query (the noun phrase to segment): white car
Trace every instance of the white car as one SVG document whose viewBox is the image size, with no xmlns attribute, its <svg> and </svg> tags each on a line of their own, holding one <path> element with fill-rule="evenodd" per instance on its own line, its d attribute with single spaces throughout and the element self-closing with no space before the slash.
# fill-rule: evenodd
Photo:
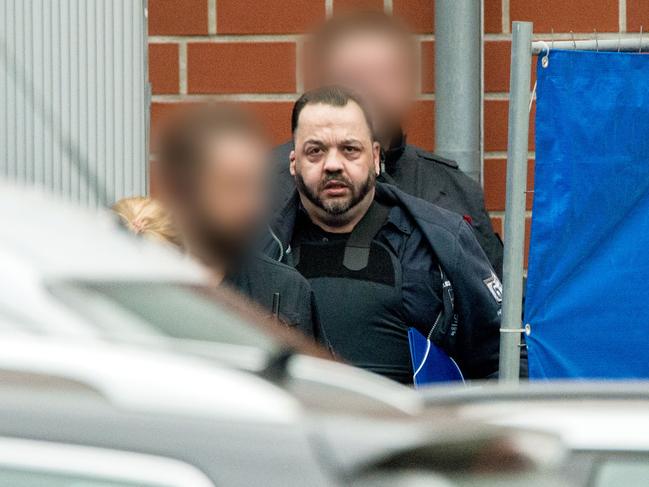
<svg viewBox="0 0 649 487">
<path fill-rule="evenodd" d="M 326 353 L 285 327 L 272 322 L 255 312 L 254 305 L 240 300 L 226 290 L 215 289 L 203 268 L 171 247 L 134 236 L 120 225 L 116 216 L 107 211 L 82 208 L 35 189 L 0 184 L 0 290 L 0 327 L 41 334 L 138 343 L 206 356 L 235 368 L 260 374 L 289 390 L 308 406 L 322 410 L 355 411 L 379 411 L 410 415 L 421 411 L 421 400 L 412 390 L 370 373 L 328 360 Z"/>
<path fill-rule="evenodd" d="M 516 387 L 493 384 L 470 388 L 431 389 L 421 393 L 426 400 L 428 415 L 447 414 L 459 421 L 476 421 L 486 424 L 526 429 L 559 436 L 571 453 L 563 468 L 572 485 L 596 487 L 643 487 L 649 484 L 649 382 L 614 381 L 602 382 L 553 382 L 544 381 L 524 383 Z"/>
<path fill-rule="evenodd" d="M 191 487 L 265 485 L 354 486 L 471 485 L 495 471 L 506 485 L 527 485 L 533 477 L 535 485 L 558 486 L 555 469 L 564 450 L 554 437 L 439 417 L 433 422 L 379 414 L 315 415 L 285 390 L 257 376 L 218 365 L 212 360 L 138 346 L 82 338 L 42 336 L 7 332 L 0 336 L 0 485 L 15 487 Z"/>
</svg>

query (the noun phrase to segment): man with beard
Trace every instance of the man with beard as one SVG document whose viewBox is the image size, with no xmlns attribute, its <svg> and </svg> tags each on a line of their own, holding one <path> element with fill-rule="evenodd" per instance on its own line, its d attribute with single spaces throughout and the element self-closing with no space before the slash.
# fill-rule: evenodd
<svg viewBox="0 0 649 487">
<path fill-rule="evenodd" d="M 380 163 L 380 148 L 363 102 L 351 92 L 339 87 L 323 87 L 302 95 L 293 107 L 292 128 L 295 149 L 290 154 L 290 171 L 297 189 L 273 221 L 265 247 L 267 254 L 294 266 L 308 279 L 315 293 L 323 330 L 334 353 L 353 364 L 404 383 L 412 383 L 413 369 L 409 353 L 408 328 L 413 327 L 456 360 L 465 377 L 472 379 L 489 377 L 497 374 L 500 315 L 500 283 L 467 222 L 460 216 L 376 180 Z"/>
<path fill-rule="evenodd" d="M 167 207 L 180 234 L 183 248 L 191 255 L 204 263 L 210 270 L 216 284 L 229 284 L 270 311 L 279 312 L 280 320 L 321 341 L 313 294 L 308 283 L 295 269 L 277 262 L 252 250 L 267 217 L 268 195 L 267 181 L 268 155 L 266 142 L 260 129 L 247 115 L 234 108 L 207 106 L 192 109 L 177 116 L 169 125 L 161 138 L 158 165 L 160 197 Z"/>
<path fill-rule="evenodd" d="M 380 181 L 395 185 L 406 192 L 464 216 L 471 226 L 477 239 L 498 275 L 502 274 L 503 244 L 492 228 L 490 217 L 485 209 L 482 189 L 479 184 L 461 171 L 455 163 L 408 143 L 402 126 L 410 111 L 417 87 L 418 71 L 418 55 L 412 37 L 406 28 L 393 17 L 379 12 L 361 12 L 333 17 L 314 35 L 306 59 L 308 78 L 318 85 L 334 84 L 346 87 L 360 94 L 370 110 L 377 138 L 382 147 Z M 294 182 L 289 169 L 289 155 L 294 146 L 289 142 L 274 149 L 273 159 L 278 170 L 275 197 L 280 207 L 293 192 Z"/>
</svg>

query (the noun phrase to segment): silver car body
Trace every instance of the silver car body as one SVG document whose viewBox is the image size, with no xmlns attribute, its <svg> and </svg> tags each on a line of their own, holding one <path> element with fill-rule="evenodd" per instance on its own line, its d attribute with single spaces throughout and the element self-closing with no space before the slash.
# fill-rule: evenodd
<svg viewBox="0 0 649 487">
<path fill-rule="evenodd" d="M 195 286 L 210 286 L 210 280 L 204 269 L 190 258 L 171 247 L 134 236 L 121 227 L 115 215 L 108 211 L 83 208 L 37 189 L 0 183 L 0 279 L 0 329 L 51 335 L 115 340 L 132 343 L 145 343 L 165 349 L 182 349 L 243 369 L 257 371 L 263 368 L 268 357 L 255 346 L 250 346 L 171 339 L 155 327 L 107 301 L 90 296 L 75 297 L 79 302 L 64 299 L 52 291 L 69 283 L 142 283 L 147 285 L 164 284 Z M 409 415 L 421 412 L 421 402 L 414 392 L 376 375 L 338 363 L 298 354 L 287 363 L 288 374 L 293 380 L 290 384 L 310 406 L 335 409 L 386 410 Z M 214 320 L 242 330 L 255 327 L 239 316 L 216 303 Z M 264 337 L 257 329 L 256 334 L 267 342 L 275 337 Z M 85 313 L 87 307 L 92 307 L 92 313 Z"/>
</svg>

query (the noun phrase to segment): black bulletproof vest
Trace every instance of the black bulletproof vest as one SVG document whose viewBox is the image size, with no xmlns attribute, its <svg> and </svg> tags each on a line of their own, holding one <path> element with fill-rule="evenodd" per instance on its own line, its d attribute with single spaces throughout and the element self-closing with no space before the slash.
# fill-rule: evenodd
<svg viewBox="0 0 649 487">
<path fill-rule="evenodd" d="M 315 294 L 322 327 L 333 350 L 336 355 L 354 365 L 388 377 L 403 383 L 412 383 L 412 365 L 409 352 L 408 327 L 403 316 L 402 293 L 402 272 L 399 260 L 386 246 L 374 239 L 387 220 L 389 209 L 375 202 L 366 215 L 346 239 L 333 236 L 316 239 L 305 235 L 304 226 L 298 223 L 292 244 L 294 263 L 299 271 L 308 279 Z"/>
</svg>

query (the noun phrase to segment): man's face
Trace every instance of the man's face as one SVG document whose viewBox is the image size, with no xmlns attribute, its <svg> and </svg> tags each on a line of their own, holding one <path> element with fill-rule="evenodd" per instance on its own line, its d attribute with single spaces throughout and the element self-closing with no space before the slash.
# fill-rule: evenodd
<svg viewBox="0 0 649 487">
<path fill-rule="evenodd" d="M 223 257 L 235 256 L 248 246 L 264 217 L 267 204 L 267 154 L 265 145 L 252 135 L 232 133 L 218 137 L 206 142 L 203 165 L 197 176 L 190 209 L 193 233 L 203 240 L 203 245 L 209 245 Z"/>
<path fill-rule="evenodd" d="M 375 178 L 379 170 L 379 144 L 373 141 L 366 119 L 359 105 L 350 101 L 343 108 L 320 104 L 306 105 L 301 113 L 295 135 L 295 148 L 290 157 L 290 172 L 295 177 L 297 187 L 302 197 L 325 215 L 334 220 L 341 217 L 354 208 L 374 190 Z"/>
<path fill-rule="evenodd" d="M 331 47 L 321 69 L 321 79 L 323 83 L 344 86 L 364 96 L 371 112 L 379 137 L 390 136 L 392 130 L 400 125 L 411 105 L 416 86 L 415 72 L 412 59 L 405 44 L 394 38 L 376 33 L 360 32 L 355 35 L 349 35 L 336 41 Z"/>
</svg>

